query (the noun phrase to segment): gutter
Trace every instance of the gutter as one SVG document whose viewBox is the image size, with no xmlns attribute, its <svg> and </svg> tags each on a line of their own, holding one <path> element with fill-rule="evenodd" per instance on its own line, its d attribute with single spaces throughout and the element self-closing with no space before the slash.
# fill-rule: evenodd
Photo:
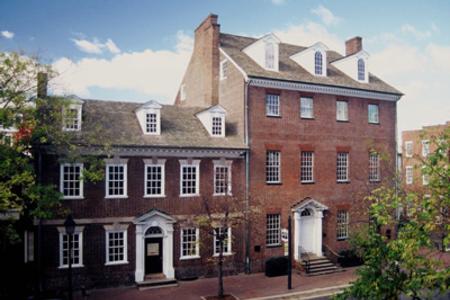
<svg viewBox="0 0 450 300">
<path fill-rule="evenodd" d="M 249 119 L 248 96 L 248 88 L 251 83 L 251 80 L 244 80 L 244 87 L 244 143 L 248 150 L 245 153 L 245 209 L 247 216 L 245 230 L 245 274 L 251 274 L 250 249 L 250 223 L 249 219 L 250 199 L 249 189 L 250 181 L 250 157 L 249 134 Z"/>
</svg>

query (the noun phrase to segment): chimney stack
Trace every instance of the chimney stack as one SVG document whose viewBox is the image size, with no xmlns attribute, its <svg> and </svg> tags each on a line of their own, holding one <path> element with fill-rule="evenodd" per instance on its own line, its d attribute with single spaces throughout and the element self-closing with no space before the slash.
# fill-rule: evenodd
<svg viewBox="0 0 450 300">
<path fill-rule="evenodd" d="M 349 56 L 354 54 L 357 53 L 362 50 L 362 38 L 358 36 L 356 36 L 346 41 L 345 46 L 346 44 L 346 56 Z"/>
<path fill-rule="evenodd" d="M 38 72 L 37 77 L 37 97 L 40 98 L 46 98 L 47 96 L 48 75 L 48 74 L 44 72 Z"/>
</svg>

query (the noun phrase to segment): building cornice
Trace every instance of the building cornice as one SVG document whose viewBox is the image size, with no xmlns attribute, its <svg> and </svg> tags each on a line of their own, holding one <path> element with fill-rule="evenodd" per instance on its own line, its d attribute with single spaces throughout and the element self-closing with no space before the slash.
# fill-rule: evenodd
<svg viewBox="0 0 450 300">
<path fill-rule="evenodd" d="M 250 77 L 250 85 L 253 86 L 269 88 L 309 92 L 314 93 L 335 95 L 349 97 L 363 98 L 381 100 L 388 101 L 392 101 L 396 102 L 401 98 L 402 94 L 395 94 L 372 91 L 325 85 L 303 83 L 301 82 L 285 81 Z"/>
</svg>

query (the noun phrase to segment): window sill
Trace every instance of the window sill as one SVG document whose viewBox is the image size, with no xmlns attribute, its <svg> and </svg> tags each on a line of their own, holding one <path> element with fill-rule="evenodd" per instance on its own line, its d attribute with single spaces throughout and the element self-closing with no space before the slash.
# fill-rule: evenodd
<svg viewBox="0 0 450 300">
<path fill-rule="evenodd" d="M 376 180 L 369 180 L 369 183 L 373 184 L 377 184 L 381 182 L 382 181 L 378 179 Z"/>
<path fill-rule="evenodd" d="M 81 200 L 85 199 L 84 196 L 79 196 L 75 197 L 63 197 L 63 200 Z"/>
<path fill-rule="evenodd" d="M 233 196 L 232 193 L 226 194 L 227 193 L 219 194 L 214 193 L 213 195 L 214 197 L 218 197 L 231 196 L 229 197 Z"/>
<path fill-rule="evenodd" d="M 81 268 L 85 266 L 82 264 L 78 264 L 76 265 L 72 265 L 72 268 Z M 68 269 L 68 265 L 61 265 L 63 266 L 59 266 L 58 269 Z"/>
<path fill-rule="evenodd" d="M 266 185 L 282 185 L 282 182 L 266 182 Z"/>
<path fill-rule="evenodd" d="M 300 116 L 301 119 L 304 120 L 315 120 L 315 117 L 304 117 Z"/>
<path fill-rule="evenodd" d="M 266 113 L 266 117 L 271 118 L 281 118 L 281 115 L 267 115 Z"/>
<path fill-rule="evenodd" d="M 368 124 L 373 125 L 380 125 L 379 121 L 378 123 L 372 122 L 368 122 Z"/>
<path fill-rule="evenodd" d="M 311 184 L 315 184 L 315 181 L 301 181 L 301 184 L 305 184 L 306 185 Z"/>
<path fill-rule="evenodd" d="M 337 184 L 350 184 L 350 180 L 346 180 L 344 181 L 336 181 Z"/>
<path fill-rule="evenodd" d="M 201 196 L 200 195 L 199 193 L 195 194 L 180 194 L 179 197 L 182 198 L 197 197 Z"/>
<path fill-rule="evenodd" d="M 124 199 L 128 198 L 128 195 L 116 195 L 118 196 L 113 195 L 109 195 L 104 197 L 106 199 Z"/>
<path fill-rule="evenodd" d="M 230 256 L 234 255 L 234 253 L 228 252 L 227 253 L 223 253 L 224 258 L 226 256 Z M 215 253 L 217 254 L 213 254 L 213 257 L 219 257 L 219 253 Z"/>
<path fill-rule="evenodd" d="M 198 259 L 202 258 L 198 255 L 194 256 L 180 256 L 179 260 L 188 260 Z"/>
<path fill-rule="evenodd" d="M 144 195 L 143 198 L 164 198 L 167 196 L 164 194 L 160 194 L 162 195 Z"/>
<path fill-rule="evenodd" d="M 344 241 L 348 240 L 348 237 L 344 238 L 338 238 L 337 241 L 339 242 L 340 241 Z"/>
<path fill-rule="evenodd" d="M 349 120 L 336 120 L 337 122 L 342 123 L 349 123 Z"/>
<path fill-rule="evenodd" d="M 280 243 L 278 244 L 266 245 L 266 248 L 278 248 L 282 246 L 282 244 Z"/>
<path fill-rule="evenodd" d="M 117 262 L 109 262 L 105 263 L 105 266 L 111 266 L 120 265 L 124 265 L 130 263 L 127 261 L 119 261 Z"/>
</svg>

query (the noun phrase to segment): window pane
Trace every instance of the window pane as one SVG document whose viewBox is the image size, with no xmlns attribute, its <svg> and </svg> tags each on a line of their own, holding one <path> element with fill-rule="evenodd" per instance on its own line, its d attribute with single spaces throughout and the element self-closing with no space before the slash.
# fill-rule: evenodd
<svg viewBox="0 0 450 300">
<path fill-rule="evenodd" d="M 183 228 L 181 231 L 182 237 L 181 237 L 182 256 L 197 256 L 199 255 L 198 250 L 198 246 L 197 235 L 196 233 L 197 229 L 195 228 Z"/>
<path fill-rule="evenodd" d="M 378 105 L 370 104 L 368 106 L 368 113 L 369 123 L 379 124 L 379 109 Z"/>
<path fill-rule="evenodd" d="M 337 154 L 337 162 L 336 169 L 337 181 L 348 181 L 348 153 L 342 152 L 338 153 Z"/>
<path fill-rule="evenodd" d="M 312 118 L 314 117 L 313 104 L 313 99 L 311 98 L 303 98 L 302 96 L 300 105 L 301 107 L 301 117 L 304 118 Z"/>
<path fill-rule="evenodd" d="M 146 116 L 146 129 L 147 133 L 156 133 L 157 131 L 157 114 L 155 113 L 147 113 Z"/>
<path fill-rule="evenodd" d="M 300 176 L 301 182 L 312 182 L 314 181 L 313 172 L 313 167 L 314 153 L 312 152 L 302 151 L 301 154 L 301 172 Z"/>
<path fill-rule="evenodd" d="M 146 165 L 147 176 L 145 180 L 146 191 L 146 195 L 162 195 L 164 191 L 162 189 L 162 180 L 164 180 L 162 177 L 162 170 L 163 166 L 161 165 Z"/>
<path fill-rule="evenodd" d="M 214 188 L 215 194 L 218 195 L 223 195 L 230 194 L 231 190 L 229 175 L 229 167 L 225 166 L 215 166 Z"/>
<path fill-rule="evenodd" d="M 278 151 L 267 151 L 266 156 L 266 182 L 269 183 L 278 183 L 281 181 L 280 176 L 280 152 Z"/>
<path fill-rule="evenodd" d="M 369 181 L 379 181 L 380 179 L 380 174 L 379 155 L 376 153 L 370 153 L 369 156 Z"/>
<path fill-rule="evenodd" d="M 107 181 L 107 188 L 108 196 L 125 196 L 125 176 L 126 178 L 125 169 L 125 165 L 123 164 L 114 165 L 112 164 L 108 164 L 107 167 L 107 174 L 108 172 Z"/>
<path fill-rule="evenodd" d="M 125 247 L 126 243 L 125 236 L 125 231 L 110 231 L 112 232 L 108 232 L 107 255 L 107 262 L 124 262 L 126 259 Z"/>
<path fill-rule="evenodd" d="M 69 197 L 75 197 L 82 196 L 81 185 L 81 176 L 82 168 L 80 164 L 64 164 L 62 168 L 62 192 L 64 196 Z"/>
<path fill-rule="evenodd" d="M 213 117 L 212 120 L 212 135 L 219 136 L 223 135 L 222 134 L 222 117 Z"/>
<path fill-rule="evenodd" d="M 182 182 L 181 187 L 181 194 L 184 195 L 195 195 L 198 193 L 197 188 L 197 174 L 198 166 L 182 166 L 182 174 L 181 178 Z"/>
<path fill-rule="evenodd" d="M 336 104 L 336 116 L 337 120 L 342 121 L 348 121 L 348 105 L 347 101 L 337 101 Z"/>
<path fill-rule="evenodd" d="M 323 64 L 322 60 L 322 56 L 321 52 L 317 51 L 315 54 L 315 74 L 318 75 L 322 75 Z"/>
<path fill-rule="evenodd" d="M 279 103 L 279 95 L 275 95 L 267 94 L 266 97 L 266 115 L 269 116 L 280 116 Z"/>
<path fill-rule="evenodd" d="M 268 214 L 266 218 L 266 241 L 267 245 L 279 245 L 281 241 L 280 240 L 280 214 Z"/>
<path fill-rule="evenodd" d="M 336 218 L 337 222 L 337 227 L 336 225 L 337 233 L 337 239 L 339 240 L 343 240 L 348 238 L 349 228 L 349 216 L 347 211 L 343 210 L 339 210 L 338 209 Z"/>
</svg>

